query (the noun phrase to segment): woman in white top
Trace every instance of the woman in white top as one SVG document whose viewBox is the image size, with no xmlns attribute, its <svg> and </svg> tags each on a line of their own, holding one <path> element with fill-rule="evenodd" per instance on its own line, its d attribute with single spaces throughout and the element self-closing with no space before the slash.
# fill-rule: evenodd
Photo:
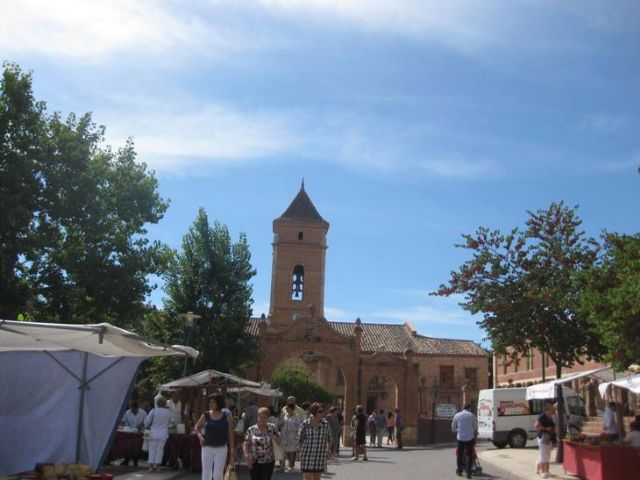
<svg viewBox="0 0 640 480">
<path fill-rule="evenodd" d="M 156 472 L 162 461 L 165 443 L 169 436 L 168 428 L 171 420 L 171 412 L 167 407 L 167 400 L 163 397 L 159 397 L 156 402 L 157 407 L 151 410 L 145 420 L 145 427 L 151 429 L 151 437 L 148 441 L 148 450 L 149 456 L 148 460 L 149 466 L 149 472 Z"/>
</svg>

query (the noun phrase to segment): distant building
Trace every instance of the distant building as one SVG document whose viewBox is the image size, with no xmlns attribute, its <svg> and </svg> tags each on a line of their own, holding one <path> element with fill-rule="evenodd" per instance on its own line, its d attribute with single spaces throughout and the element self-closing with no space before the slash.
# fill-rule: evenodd
<svg viewBox="0 0 640 480">
<path fill-rule="evenodd" d="M 324 316 L 325 260 L 329 223 L 321 217 L 305 191 L 303 182 L 301 189 L 283 214 L 273 221 L 273 258 L 270 308 L 268 316 L 252 319 L 249 328 L 251 333 L 259 337 L 262 359 L 249 374 L 258 379 L 268 379 L 277 368 L 284 365 L 296 366 L 308 372 L 312 378 L 336 394 L 337 402 L 348 414 L 359 403 L 368 410 L 401 408 L 405 423 L 404 440 L 408 445 L 424 440 L 429 423 L 425 421 L 434 409 L 442 416 L 449 415 L 467 401 L 475 401 L 479 389 L 487 387 L 488 359 L 481 347 L 472 341 L 434 338 L 418 334 L 410 324 L 372 324 L 356 319 L 352 322 L 330 322 Z"/>
<path fill-rule="evenodd" d="M 508 356 L 494 356 L 493 361 L 493 374 L 495 387 L 528 386 L 545 381 L 549 381 L 556 378 L 556 365 L 548 356 L 535 349 L 532 349 L 524 355 L 519 355 L 515 361 Z M 572 368 L 562 367 L 562 376 L 565 377 L 577 373 L 600 368 L 607 365 L 585 359 L 583 364 L 576 363 Z"/>
</svg>

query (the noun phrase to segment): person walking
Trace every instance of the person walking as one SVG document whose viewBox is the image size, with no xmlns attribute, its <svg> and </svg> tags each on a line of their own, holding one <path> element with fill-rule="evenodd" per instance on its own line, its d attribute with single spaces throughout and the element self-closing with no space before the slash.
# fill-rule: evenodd
<svg viewBox="0 0 640 480">
<path fill-rule="evenodd" d="M 270 411 L 268 407 L 262 407 L 257 410 L 257 423 L 248 427 L 243 445 L 243 449 L 247 467 L 250 473 L 251 480 L 271 480 L 275 464 L 274 442 L 280 445 L 280 438 L 276 424 L 269 423 Z"/>
<path fill-rule="evenodd" d="M 301 424 L 299 432 L 299 445 L 301 469 L 303 473 L 303 480 L 320 480 L 322 474 L 326 469 L 328 453 L 330 450 L 330 431 L 329 426 L 324 418 L 325 412 L 324 405 L 315 401 L 310 407 L 310 417 Z"/>
<path fill-rule="evenodd" d="M 386 430 L 386 426 L 384 410 L 381 408 L 376 416 L 377 446 L 382 448 L 383 435 Z"/>
<path fill-rule="evenodd" d="M 338 408 L 334 406 L 330 407 L 330 413 L 325 418 L 330 427 L 331 435 L 331 452 L 332 456 L 338 455 L 339 448 L 338 448 L 340 436 L 340 422 L 337 416 Z"/>
<path fill-rule="evenodd" d="M 402 439 L 402 435 L 404 427 L 403 417 L 402 416 L 399 408 L 395 408 L 395 421 L 396 437 L 397 449 L 403 449 Z"/>
<path fill-rule="evenodd" d="M 451 427 L 452 432 L 456 433 L 457 443 L 457 462 L 456 475 L 462 476 L 463 467 L 466 468 L 466 474 L 467 478 L 471 478 L 472 467 L 473 463 L 473 449 L 478 427 L 476 416 L 471 411 L 471 404 L 466 404 L 463 409 L 454 416 Z"/>
<path fill-rule="evenodd" d="M 389 410 L 386 420 L 386 426 L 388 434 L 386 445 L 393 444 L 394 442 L 395 419 L 394 414 L 390 411 Z"/>
<path fill-rule="evenodd" d="M 539 416 L 534 425 L 534 429 L 538 432 L 537 438 L 539 449 L 539 458 L 536 467 L 536 473 L 541 474 L 543 478 L 549 477 L 549 468 L 551 451 L 554 443 L 556 442 L 555 423 L 553 418 L 555 413 L 555 408 L 553 404 L 549 403 L 544 406 L 543 413 Z"/>
<path fill-rule="evenodd" d="M 352 460 L 357 461 L 360 453 L 363 453 L 363 460 L 368 461 L 366 450 L 366 431 L 367 417 L 364 412 L 364 408 L 361 404 L 356 407 L 355 424 L 354 423 L 355 438 L 355 448 Z"/>
<path fill-rule="evenodd" d="M 617 441 L 619 438 L 619 429 L 617 421 L 616 414 L 617 406 L 615 402 L 610 402 L 605 410 L 603 415 L 603 419 L 602 432 L 606 439 L 610 441 Z"/>
<path fill-rule="evenodd" d="M 201 446 L 202 480 L 223 480 L 225 464 L 228 452 L 230 456 L 230 463 L 233 464 L 235 460 L 235 446 L 234 423 L 231 413 L 225 406 L 225 397 L 221 395 L 211 395 L 210 400 L 210 410 L 204 412 L 197 421 L 194 429 Z M 200 432 L 204 426 L 204 435 Z"/>
<path fill-rule="evenodd" d="M 369 447 L 375 447 L 376 445 L 377 430 L 376 425 L 376 413 L 374 409 L 369 416 L 367 420 L 367 430 L 369 434 Z"/>
<path fill-rule="evenodd" d="M 298 445 L 298 433 L 300 429 L 301 422 L 299 418 L 295 413 L 294 408 L 294 404 L 287 404 L 282 418 L 280 422 L 280 431 L 283 449 L 286 458 L 280 463 L 286 473 L 294 470 Z M 288 461 L 288 466 L 285 466 L 285 460 Z"/>
<path fill-rule="evenodd" d="M 156 399 L 156 407 L 150 411 L 144 422 L 145 427 L 151 429 L 151 436 L 148 440 L 148 454 L 149 472 L 157 472 L 163 458 L 165 443 L 169 436 L 169 425 L 171 421 L 171 412 L 167 406 L 167 400 L 162 395 Z"/>
</svg>

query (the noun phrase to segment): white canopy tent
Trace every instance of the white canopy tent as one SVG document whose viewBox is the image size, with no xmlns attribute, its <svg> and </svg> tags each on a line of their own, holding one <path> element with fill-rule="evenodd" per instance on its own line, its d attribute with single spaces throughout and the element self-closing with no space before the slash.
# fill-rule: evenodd
<svg viewBox="0 0 640 480">
<path fill-rule="evenodd" d="M 137 369 L 144 359 L 151 356 L 188 355 L 195 358 L 199 353 L 190 347 L 153 345 L 135 334 L 108 324 L 81 325 L 36 323 L 0 320 L 0 446 L 0 476 L 32 469 L 37 462 L 89 464 L 95 471 L 101 464 L 131 392 Z"/>
<path fill-rule="evenodd" d="M 605 383 L 601 383 L 598 387 L 599 392 L 602 398 L 605 398 L 606 392 L 609 387 L 613 386 L 621 388 L 625 388 L 635 394 L 640 394 L 640 374 L 627 377 L 618 379 L 610 382 Z"/>
<path fill-rule="evenodd" d="M 231 393 L 243 393 L 254 394 L 267 397 L 274 398 L 278 398 L 282 397 L 283 393 L 279 389 L 275 388 L 271 388 L 270 384 L 265 383 L 258 387 L 234 387 L 227 389 Z"/>
<path fill-rule="evenodd" d="M 526 394 L 526 400 L 541 399 L 549 399 L 555 397 L 555 388 L 557 384 L 563 384 L 585 377 L 596 378 L 602 381 L 609 381 L 615 377 L 615 373 L 611 367 L 603 367 L 573 374 L 557 379 L 527 387 Z"/>
<path fill-rule="evenodd" d="M 208 369 L 195 374 L 172 381 L 160 386 L 161 391 L 166 391 L 179 388 L 187 388 L 191 387 L 195 388 L 207 385 L 213 379 L 218 379 L 220 384 L 221 385 L 238 386 L 260 388 L 262 384 L 257 382 L 252 381 L 230 374 L 211 369 Z"/>
</svg>

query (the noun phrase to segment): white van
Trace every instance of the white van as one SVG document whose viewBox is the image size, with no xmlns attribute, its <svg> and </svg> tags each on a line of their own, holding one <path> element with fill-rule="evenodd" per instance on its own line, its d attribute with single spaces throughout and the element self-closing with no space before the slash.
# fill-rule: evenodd
<svg viewBox="0 0 640 480">
<path fill-rule="evenodd" d="M 503 448 L 508 444 L 512 448 L 524 448 L 528 439 L 533 439 L 538 435 L 533 427 L 545 404 L 556 399 L 532 400 L 526 400 L 526 388 L 483 389 L 479 392 L 477 413 L 478 425 L 478 438 L 491 440 L 496 447 Z M 586 419 L 584 402 L 571 388 L 563 387 L 563 394 L 566 406 L 566 425 L 579 429 Z"/>
</svg>

